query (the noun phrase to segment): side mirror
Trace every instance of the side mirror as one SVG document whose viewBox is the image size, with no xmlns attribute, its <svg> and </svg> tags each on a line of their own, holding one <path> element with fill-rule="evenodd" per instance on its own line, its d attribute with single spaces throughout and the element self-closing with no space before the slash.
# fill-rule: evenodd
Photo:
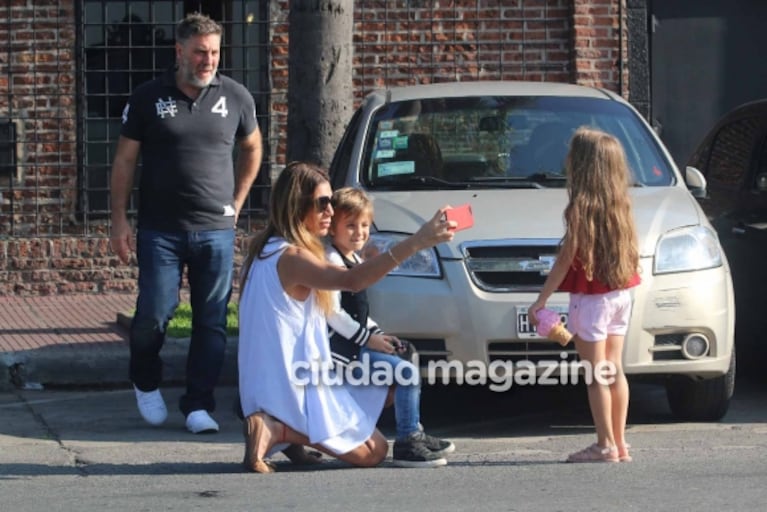
<svg viewBox="0 0 767 512">
<path fill-rule="evenodd" d="M 685 170 L 685 182 L 693 197 L 702 199 L 707 197 L 707 182 L 703 174 L 696 168 L 688 165 Z"/>
</svg>

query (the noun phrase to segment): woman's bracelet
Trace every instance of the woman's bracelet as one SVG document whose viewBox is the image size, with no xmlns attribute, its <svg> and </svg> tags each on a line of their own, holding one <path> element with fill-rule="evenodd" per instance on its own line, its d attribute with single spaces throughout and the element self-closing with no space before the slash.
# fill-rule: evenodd
<svg viewBox="0 0 767 512">
<path fill-rule="evenodd" d="M 390 257 L 394 262 L 397 265 L 395 266 L 400 266 L 400 263 L 394 255 L 391 249 L 390 248 L 387 252 Z"/>
</svg>

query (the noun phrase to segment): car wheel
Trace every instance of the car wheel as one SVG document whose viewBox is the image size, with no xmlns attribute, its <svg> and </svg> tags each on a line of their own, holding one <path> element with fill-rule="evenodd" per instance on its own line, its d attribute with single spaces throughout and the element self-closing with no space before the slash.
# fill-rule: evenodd
<svg viewBox="0 0 767 512">
<path fill-rule="evenodd" d="M 727 412 L 734 390 L 736 367 L 736 356 L 733 348 L 730 365 L 726 374 L 720 377 L 708 379 L 697 379 L 680 375 L 670 377 L 666 384 L 666 392 L 669 405 L 673 414 L 682 421 L 716 421 L 722 418 Z"/>
</svg>

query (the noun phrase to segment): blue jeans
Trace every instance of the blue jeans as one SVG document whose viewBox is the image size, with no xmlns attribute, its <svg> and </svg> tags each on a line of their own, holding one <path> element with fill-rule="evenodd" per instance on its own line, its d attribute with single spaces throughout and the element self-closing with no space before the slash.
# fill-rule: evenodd
<svg viewBox="0 0 767 512">
<path fill-rule="evenodd" d="M 397 384 L 394 396 L 394 409 L 396 425 L 396 435 L 398 440 L 404 439 L 410 434 L 420 430 L 420 385 L 405 385 Z M 360 356 L 367 354 L 372 373 L 376 371 L 374 364 L 379 361 L 391 365 L 393 372 L 398 366 L 402 366 L 401 373 L 404 380 L 409 381 L 414 380 L 411 369 L 405 360 L 394 354 L 388 354 L 363 347 L 360 351 Z"/>
<path fill-rule="evenodd" d="M 184 415 L 199 409 L 212 411 L 216 408 L 213 392 L 223 365 L 226 341 L 226 322 L 227 306 L 232 290 L 234 241 L 234 229 L 193 232 L 162 232 L 140 229 L 137 234 L 137 258 L 139 271 L 138 286 L 139 290 L 135 314 L 130 329 L 130 379 L 141 391 L 150 391 L 158 388 L 162 379 L 162 361 L 159 354 L 165 339 L 166 330 L 178 304 L 184 266 L 187 267 L 192 313 L 192 329 L 186 368 L 186 392 L 180 399 L 179 408 Z"/>
</svg>

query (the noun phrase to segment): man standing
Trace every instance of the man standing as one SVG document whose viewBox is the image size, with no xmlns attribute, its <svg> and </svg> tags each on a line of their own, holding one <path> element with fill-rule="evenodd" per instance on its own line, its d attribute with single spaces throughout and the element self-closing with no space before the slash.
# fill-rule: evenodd
<svg viewBox="0 0 767 512">
<path fill-rule="evenodd" d="M 122 262 L 128 263 L 132 246 L 132 231 L 126 212 L 139 154 L 142 161 L 139 186 L 139 212 L 135 246 L 139 272 L 137 305 L 130 331 L 130 377 L 134 385 L 139 412 L 148 423 L 159 426 L 167 417 L 167 409 L 159 388 L 162 378 L 162 361 L 159 354 L 165 338 L 166 327 L 177 306 L 183 270 L 186 265 L 190 294 L 193 322 L 186 372 L 186 390 L 178 405 L 186 418 L 186 428 L 193 433 L 218 432 L 219 426 L 209 413 L 215 410 L 214 390 L 223 364 L 226 339 L 226 314 L 232 286 L 235 226 L 240 211 L 260 168 L 262 147 L 253 98 L 244 86 L 218 73 L 222 27 L 209 17 L 197 13 L 189 15 L 176 26 L 176 66 L 161 76 L 136 88 L 122 114 L 122 127 L 111 172 L 112 225 L 111 246 Z M 235 143 L 239 146 L 235 169 L 232 160 Z"/>
</svg>

